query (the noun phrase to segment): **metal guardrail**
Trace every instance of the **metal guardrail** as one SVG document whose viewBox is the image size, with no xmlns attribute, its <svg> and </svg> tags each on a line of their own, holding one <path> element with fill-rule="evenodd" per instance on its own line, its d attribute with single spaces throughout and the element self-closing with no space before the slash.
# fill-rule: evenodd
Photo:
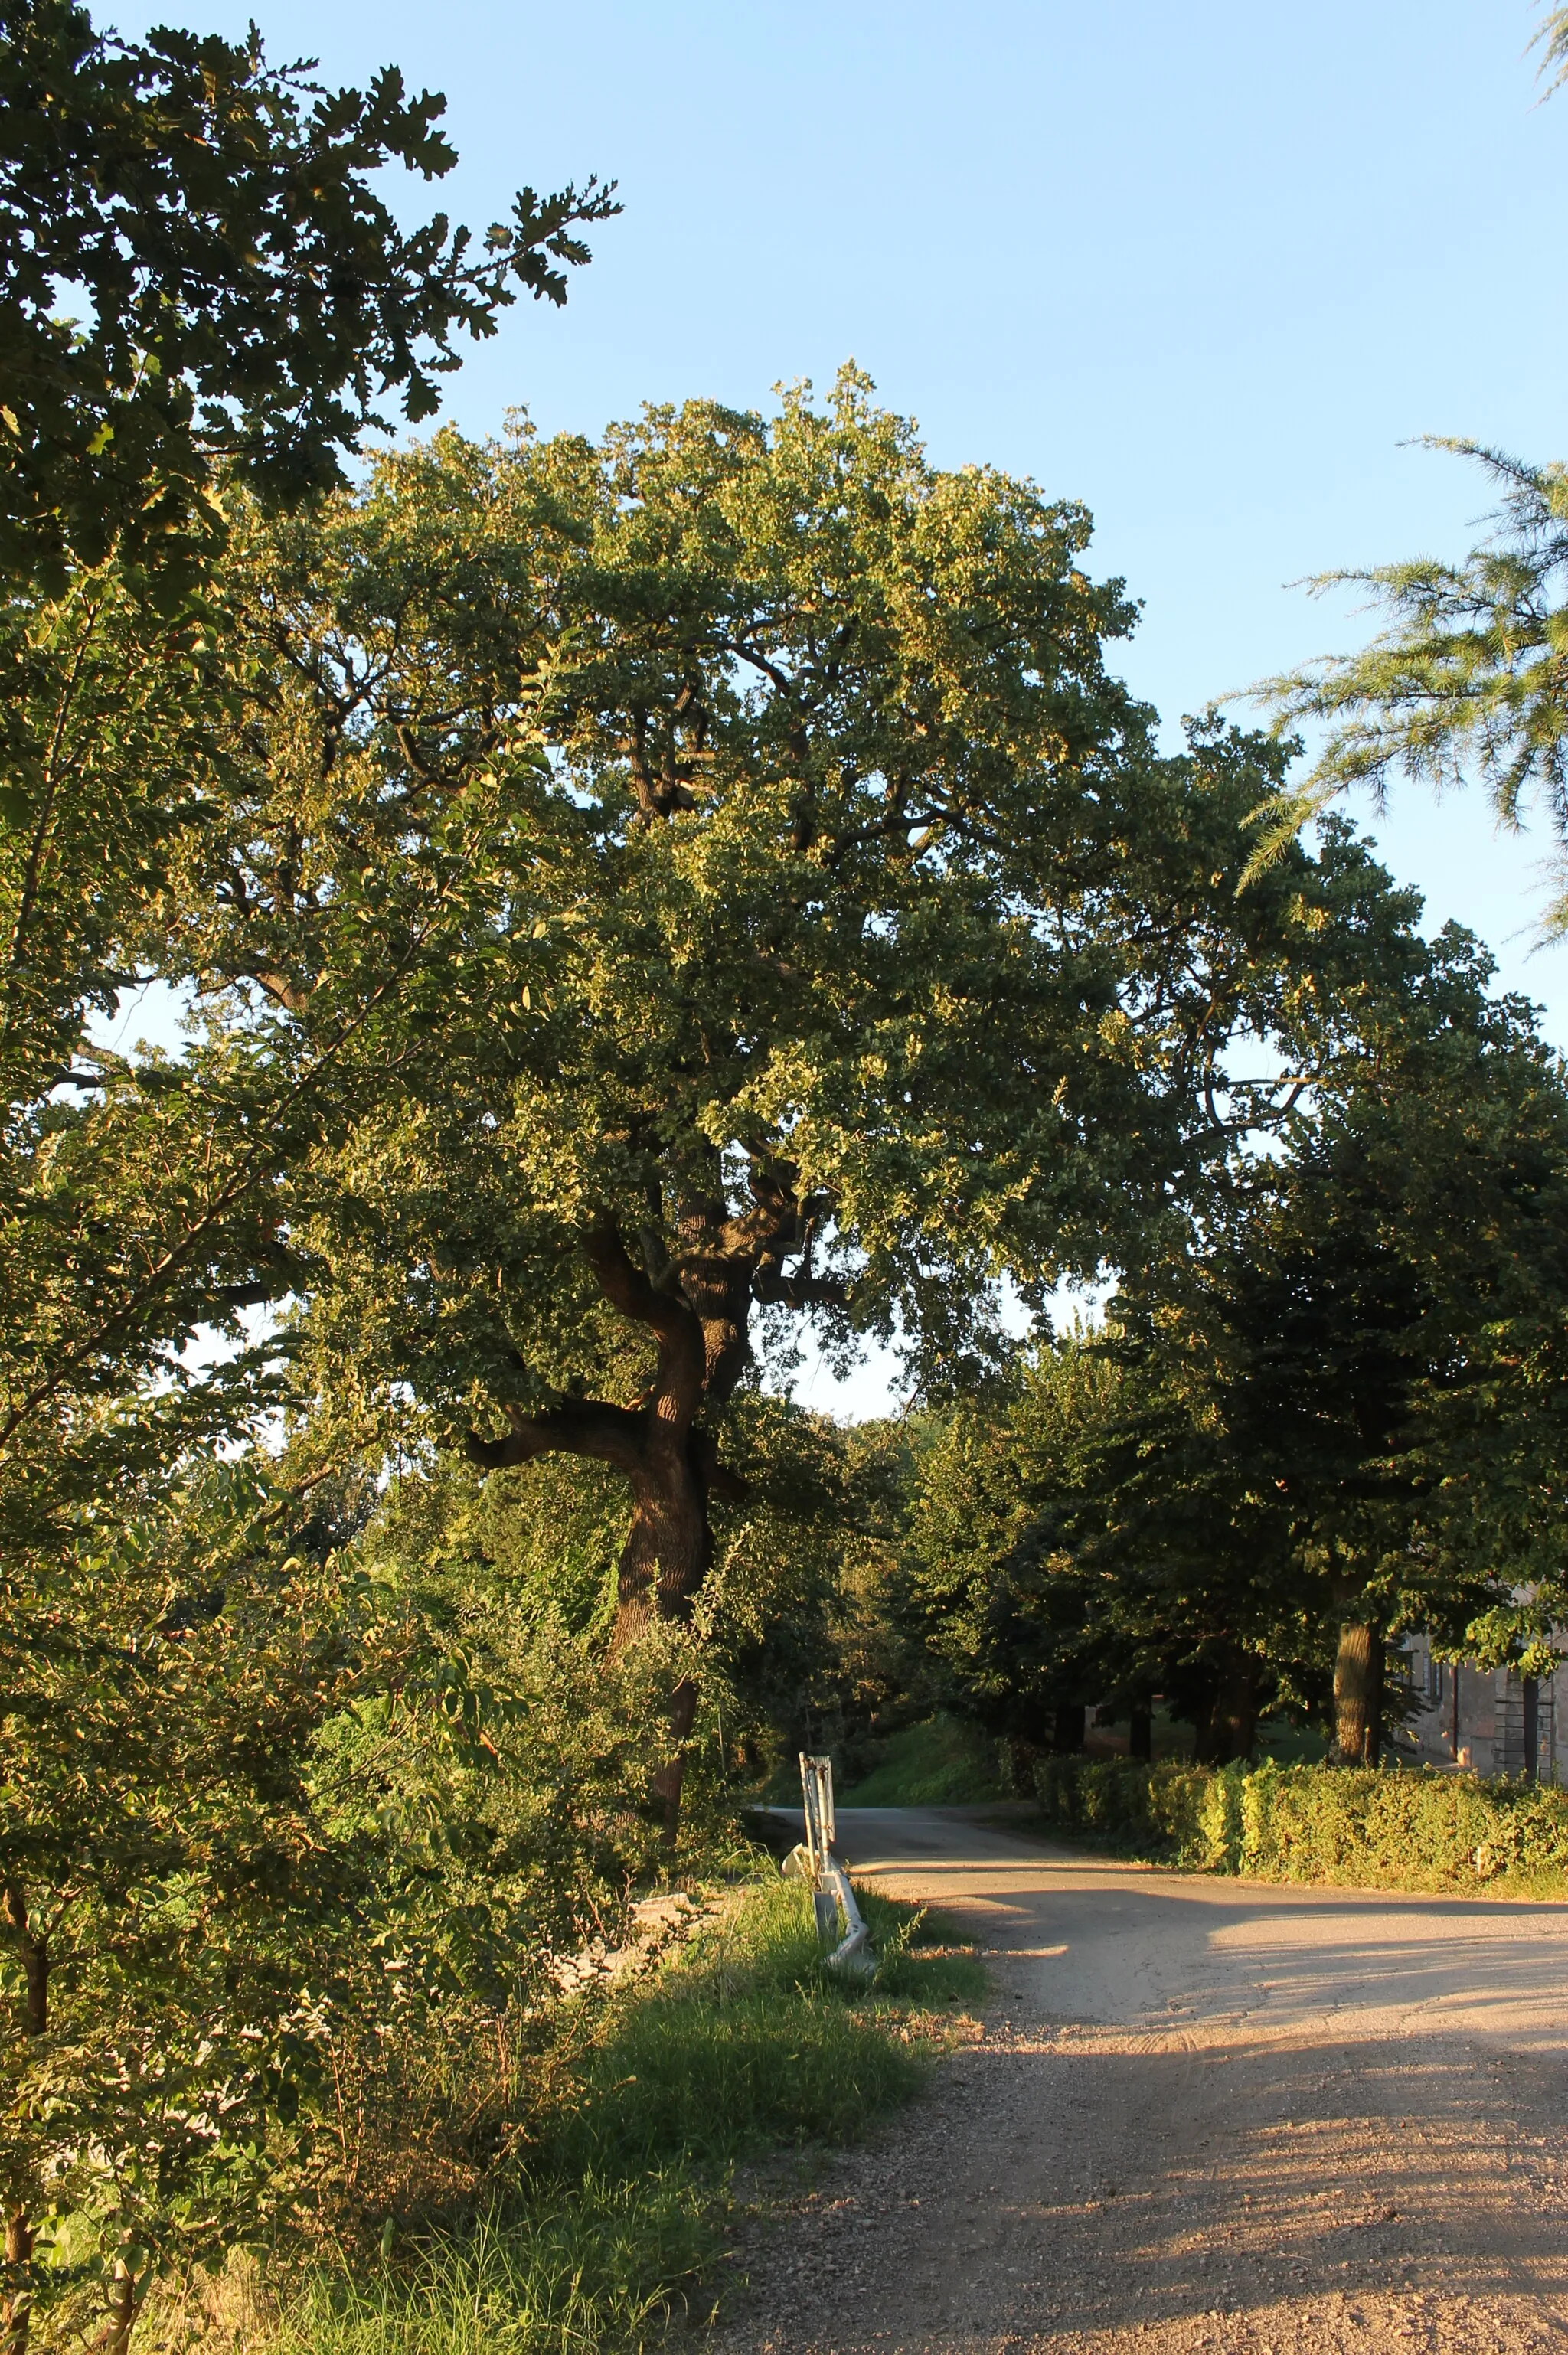
<svg viewBox="0 0 1568 2355">
<path fill-rule="evenodd" d="M 825 1945 L 835 1941 L 827 1959 L 830 1966 L 848 1967 L 867 1976 L 876 1966 L 869 1949 L 869 1933 L 858 1907 L 848 1877 L 831 1853 L 836 1835 L 831 1758 L 827 1756 L 799 1753 L 806 1838 L 787 1856 L 783 1870 L 787 1876 L 806 1879 L 812 1886 L 818 1934 Z"/>
</svg>

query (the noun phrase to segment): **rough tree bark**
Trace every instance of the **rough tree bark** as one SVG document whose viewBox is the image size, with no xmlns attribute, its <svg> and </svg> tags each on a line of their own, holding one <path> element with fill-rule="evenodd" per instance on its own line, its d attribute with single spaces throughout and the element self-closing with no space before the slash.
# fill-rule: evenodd
<svg viewBox="0 0 1568 2355">
<path fill-rule="evenodd" d="M 44 2036 L 48 2027 L 49 1951 L 47 1939 L 33 1932 L 25 1889 L 13 1880 L 0 1887 L 0 1917 L 13 1934 L 24 1973 L 24 2013 L 28 2037 Z M 32 2301 L 25 2273 L 34 2254 L 34 2234 L 25 2204 L 8 2209 L 5 2220 L 5 2255 L 8 2286 L 0 2299 L 0 2350 L 6 2355 L 22 2355 L 29 2336 Z"/>
<path fill-rule="evenodd" d="M 1228 1654 L 1221 1666 L 1210 1706 L 1196 1728 L 1194 1753 L 1197 1764 L 1221 1765 L 1249 1757 L 1255 1742 L 1258 1705 L 1256 1667 L 1251 1656 L 1236 1650 Z"/>
<path fill-rule="evenodd" d="M 1536 1678 L 1523 1678 L 1521 1686 L 1522 1700 L 1523 1769 L 1525 1780 L 1533 1783 L 1539 1779 L 1539 1686 Z"/>
<path fill-rule="evenodd" d="M 1340 1625 L 1334 1676 L 1336 1748 L 1339 1761 L 1346 1764 L 1376 1765 L 1381 1752 L 1383 1648 L 1380 1633 L 1365 1621 L 1350 1620 Z"/>
<path fill-rule="evenodd" d="M 493 1442 L 470 1433 L 466 1452 L 484 1469 L 520 1464 L 548 1454 L 571 1454 L 609 1463 L 626 1476 L 633 1514 L 619 1565 L 617 1607 L 609 1649 L 612 1658 L 629 1648 L 655 1621 L 688 1622 L 713 1558 L 709 1501 L 715 1496 L 745 1497 L 745 1480 L 719 1462 L 715 1436 L 701 1418 L 727 1403 L 751 1358 L 750 1316 L 753 1301 L 776 1301 L 800 1307 L 839 1296 L 837 1287 L 813 1276 L 808 1266 L 813 1212 L 802 1207 L 788 1164 L 753 1169 L 749 1207 L 732 1213 L 719 1191 L 716 1155 L 713 1194 L 682 1203 L 673 1255 L 645 1232 L 635 1252 L 613 1220 L 602 1217 L 586 1232 L 585 1253 L 604 1297 L 623 1316 L 644 1330 L 655 1348 L 654 1376 L 642 1397 L 627 1405 L 571 1401 L 533 1414 L 508 1405 L 509 1433 Z M 682 1748 L 696 1715 L 697 1691 L 686 1681 L 672 1696 L 669 1727 L 673 1756 L 655 1775 L 653 1788 L 671 1839 L 677 1827 L 683 1769 Z M 793 1252 L 801 1264 L 786 1273 L 783 1262 Z"/>
<path fill-rule="evenodd" d="M 28 2341 L 31 2296 L 25 2285 L 25 2270 L 31 2263 L 34 2246 L 33 2233 L 26 2210 L 18 2208 L 6 2213 L 5 2230 L 5 2254 L 8 2281 L 14 2285 L 0 2300 L 0 2348 L 7 2355 L 20 2355 Z"/>
<path fill-rule="evenodd" d="M 1052 1748 L 1056 1754 L 1070 1754 L 1083 1752 L 1085 1744 L 1086 1728 L 1086 1705 L 1082 1703 L 1063 1703 L 1059 1706 L 1055 1713 Z"/>
</svg>

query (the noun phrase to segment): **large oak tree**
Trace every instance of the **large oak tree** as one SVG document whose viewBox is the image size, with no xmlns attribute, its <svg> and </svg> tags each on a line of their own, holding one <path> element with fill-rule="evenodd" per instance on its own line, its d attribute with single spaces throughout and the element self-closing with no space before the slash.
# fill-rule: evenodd
<svg viewBox="0 0 1568 2355">
<path fill-rule="evenodd" d="M 490 1466 L 560 1453 L 599 1459 L 624 1475 L 631 1507 L 614 1642 L 689 1613 L 710 1561 L 709 1496 L 745 1478 L 721 1447 L 726 1402 L 808 1320 L 841 1352 L 866 1333 L 899 1336 L 917 1381 L 950 1385 L 996 1352 L 1003 1279 L 1035 1306 L 1061 1275 L 1141 1253 L 1169 1207 L 1268 1095 L 1221 1071 L 1231 1041 L 1276 1029 L 1292 990 L 1328 986 L 1350 939 L 1307 854 L 1296 851 L 1238 897 L 1253 815 L 1279 787 L 1266 748 L 1211 730 L 1173 759 L 1104 656 L 1135 609 L 1082 570 L 1085 513 L 987 469 L 939 470 L 850 370 L 826 411 L 797 391 L 773 422 L 696 402 L 608 435 L 480 447 L 449 435 L 382 466 L 363 495 L 252 545 L 251 595 L 272 687 L 247 736 L 254 784 L 236 826 L 186 887 L 192 969 L 208 988 L 249 994 L 256 1050 L 303 1064 L 358 1023 L 338 1130 L 287 1210 L 309 1340 L 334 1391 L 366 1409 L 414 1399 Z"/>
</svg>

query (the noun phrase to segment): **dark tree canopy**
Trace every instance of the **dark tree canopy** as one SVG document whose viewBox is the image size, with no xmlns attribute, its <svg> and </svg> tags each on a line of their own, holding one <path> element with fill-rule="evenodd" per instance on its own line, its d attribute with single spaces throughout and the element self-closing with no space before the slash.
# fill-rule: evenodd
<svg viewBox="0 0 1568 2355">
<path fill-rule="evenodd" d="M 1211 1190 L 1181 1247 L 1127 1272 L 1105 1331 L 1046 1351 L 1002 1410 L 963 1418 L 923 1467 L 917 1552 L 933 1636 L 971 1705 L 1004 1731 L 1044 1741 L 1051 1710 L 1069 1700 L 1144 1703 L 1156 1692 L 1199 1726 L 1200 1755 L 1246 1754 L 1261 1708 L 1327 1709 L 1331 1683 L 1341 1753 L 1376 1759 L 1385 1647 L 1413 1628 L 1467 1656 L 1534 1661 L 1562 1608 L 1568 1386 L 1560 1337 L 1568 1295 L 1568 1088 L 1524 1001 L 1489 995 L 1489 960 L 1456 928 L 1429 944 L 1398 922 L 1399 894 L 1369 933 L 1364 1003 L 1338 1009 L 1354 1035 L 1287 1124 L 1279 1155 L 1243 1161 Z"/>
</svg>

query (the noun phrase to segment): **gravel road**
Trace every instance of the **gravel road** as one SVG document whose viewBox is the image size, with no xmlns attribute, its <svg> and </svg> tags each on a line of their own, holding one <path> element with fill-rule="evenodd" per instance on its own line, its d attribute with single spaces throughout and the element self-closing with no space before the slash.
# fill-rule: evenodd
<svg viewBox="0 0 1568 2355">
<path fill-rule="evenodd" d="M 1040 2350 L 1040 2355 L 1185 2355 L 1200 2349 L 1290 2355 L 1429 2349 L 1449 2355 L 1568 2351 L 1568 1906 L 1288 1888 L 1148 1871 L 1052 1847 L 981 1810 L 839 1810 L 839 1846 L 861 1882 L 946 1909 L 977 1939 L 994 1972 L 994 1996 L 976 2037 L 943 2064 L 932 2096 L 821 2177 L 741 2252 L 749 2286 L 731 2295 L 714 2355 L 894 2355 L 894 2350 Z"/>
</svg>

